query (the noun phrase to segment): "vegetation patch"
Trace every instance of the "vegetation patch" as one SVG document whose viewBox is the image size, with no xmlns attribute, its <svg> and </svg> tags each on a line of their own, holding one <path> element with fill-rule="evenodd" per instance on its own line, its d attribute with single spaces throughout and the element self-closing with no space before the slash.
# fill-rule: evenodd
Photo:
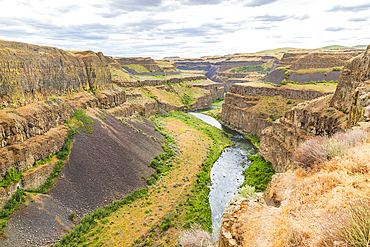
<svg viewBox="0 0 370 247">
<path fill-rule="evenodd" d="M 26 194 L 24 189 L 23 188 L 19 188 L 12 196 L 7 202 L 3 208 L 0 212 L 0 235 L 7 235 L 7 234 L 4 230 L 7 224 L 7 222 L 13 212 L 14 211 L 20 208 L 21 204 L 25 202 L 26 200 Z"/>
<path fill-rule="evenodd" d="M 224 102 L 224 98 L 220 98 L 212 101 L 212 105 L 215 106 L 222 107 L 222 105 Z"/>
<path fill-rule="evenodd" d="M 150 73 L 150 71 L 142 65 L 138 64 L 130 64 L 128 65 L 124 65 L 124 67 L 128 67 L 127 68 L 135 70 L 138 73 Z"/>
<path fill-rule="evenodd" d="M 345 132 L 339 132 L 335 134 L 330 138 L 326 137 L 315 137 L 306 141 L 300 145 L 294 154 L 294 162 L 303 167 L 306 168 L 310 167 L 316 163 L 320 163 L 328 161 L 330 159 L 340 155 L 346 155 L 349 149 L 357 145 L 364 143 L 368 139 L 368 134 L 366 131 L 359 129 L 351 130 Z"/>
<path fill-rule="evenodd" d="M 8 173 L 2 180 L 0 183 L 0 187 L 7 188 L 12 182 L 16 184 L 18 182 L 19 182 L 23 175 L 22 176 L 22 171 L 18 172 L 20 173 L 16 173 L 14 167 L 12 167 L 10 171 Z"/>
<path fill-rule="evenodd" d="M 250 140 L 253 145 L 257 148 L 259 148 L 260 142 L 260 138 L 256 135 L 251 134 L 249 135 L 245 135 L 244 137 Z"/>
<path fill-rule="evenodd" d="M 267 186 L 275 172 L 270 162 L 266 162 L 264 158 L 259 158 L 258 153 L 255 155 L 248 155 L 248 159 L 252 161 L 248 168 L 246 168 L 243 172 L 244 177 L 245 175 L 245 180 L 241 187 L 243 187 L 247 185 L 254 187 L 256 192 L 262 192 L 266 190 Z"/>
</svg>

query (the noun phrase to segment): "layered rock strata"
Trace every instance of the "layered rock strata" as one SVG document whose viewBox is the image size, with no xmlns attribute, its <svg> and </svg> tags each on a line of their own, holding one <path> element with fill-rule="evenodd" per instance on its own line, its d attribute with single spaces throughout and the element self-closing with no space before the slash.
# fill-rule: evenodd
<svg viewBox="0 0 370 247">
<path fill-rule="evenodd" d="M 370 47 L 369 45 L 364 53 L 350 60 L 344 67 L 340 76 L 339 82 L 335 93 L 330 103 L 331 106 L 343 111 L 349 112 L 354 99 L 354 97 L 356 90 L 359 91 L 359 95 L 360 101 L 362 107 L 366 107 L 370 105 L 370 94 L 368 89 L 370 85 Z"/>
<path fill-rule="evenodd" d="M 208 79 L 207 78 L 207 77 L 203 75 L 198 75 L 200 76 L 193 76 L 175 77 L 167 79 L 147 80 L 130 81 L 124 82 L 115 81 L 114 83 L 121 87 L 136 87 L 149 86 L 153 86 L 162 85 L 168 83 L 177 83 L 189 81 L 204 80 Z"/>
<path fill-rule="evenodd" d="M 109 69 L 102 60 L 102 53 L 96 54 L 92 52 L 87 52 L 74 55 L 75 54 L 51 47 L 34 45 L 16 42 L 0 41 L 0 106 L 18 106 L 43 100 L 48 96 L 55 95 L 63 95 L 78 92 L 84 89 L 97 88 L 103 88 L 105 83 L 111 83 Z"/>
<path fill-rule="evenodd" d="M 160 68 L 157 64 L 152 58 L 148 57 L 131 57 L 129 58 L 115 58 L 116 61 L 121 65 L 127 65 L 134 64 L 138 64 L 143 66 L 150 71 L 155 71 L 160 70 Z"/>
<path fill-rule="evenodd" d="M 224 88 L 223 84 L 219 83 L 202 84 L 198 84 L 194 83 L 196 84 L 192 84 L 192 86 L 202 88 L 210 91 L 211 95 L 211 99 L 214 100 L 222 98 L 224 98 Z"/>
<path fill-rule="evenodd" d="M 272 124 L 272 126 L 262 131 L 260 145 L 260 156 L 271 162 L 275 171 L 279 173 L 288 171 L 290 169 L 296 169 L 297 165 L 293 161 L 294 150 L 303 142 L 317 135 L 324 136 L 330 136 L 339 131 L 342 131 L 346 129 L 346 119 L 347 115 L 333 108 L 329 108 L 329 102 L 331 98 L 331 95 L 310 101 L 312 102 L 299 105 L 286 112 L 284 117 L 277 120 Z"/>
<path fill-rule="evenodd" d="M 266 96 L 273 97 L 279 95 L 287 99 L 301 99 L 310 100 L 330 93 L 324 93 L 313 90 L 298 90 L 286 88 L 280 88 L 265 86 L 253 86 L 253 84 L 234 84 L 225 96 L 225 101 L 222 108 L 222 121 L 229 126 L 238 128 L 237 130 L 245 134 L 252 134 L 260 136 L 263 129 L 265 129 L 273 124 L 265 118 L 269 116 L 261 117 L 249 111 L 249 107 L 254 106 L 259 99 L 255 99 L 253 103 L 250 98 L 246 98 L 246 96 Z"/>
</svg>

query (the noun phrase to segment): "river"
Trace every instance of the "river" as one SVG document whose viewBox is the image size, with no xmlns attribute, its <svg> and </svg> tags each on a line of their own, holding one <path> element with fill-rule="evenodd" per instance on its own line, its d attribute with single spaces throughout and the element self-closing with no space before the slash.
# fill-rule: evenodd
<svg viewBox="0 0 370 247">
<path fill-rule="evenodd" d="M 212 184 L 209 186 L 211 190 L 209 196 L 209 200 L 212 212 L 212 219 L 213 235 L 216 240 L 218 240 L 222 217 L 225 207 L 238 191 L 239 187 L 244 181 L 243 171 L 250 163 L 250 162 L 246 155 L 255 155 L 259 150 L 253 146 L 250 141 L 241 134 L 223 125 L 212 117 L 196 111 L 197 112 L 189 112 L 189 114 L 193 115 L 207 123 L 228 133 L 232 134 L 231 140 L 235 145 L 227 148 L 223 151 L 219 158 L 214 164 L 211 170 L 211 178 Z M 201 111 L 207 110 L 206 108 Z"/>
</svg>

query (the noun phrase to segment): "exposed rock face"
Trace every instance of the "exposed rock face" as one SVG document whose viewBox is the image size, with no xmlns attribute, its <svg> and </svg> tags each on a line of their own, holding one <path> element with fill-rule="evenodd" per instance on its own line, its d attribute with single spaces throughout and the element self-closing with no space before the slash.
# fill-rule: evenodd
<svg viewBox="0 0 370 247">
<path fill-rule="evenodd" d="M 250 102 L 251 99 L 246 99 L 245 96 L 268 96 L 273 97 L 279 95 L 288 99 L 303 99 L 310 100 L 327 94 L 329 93 L 323 93 L 313 90 L 294 90 L 294 89 L 257 86 L 239 83 L 233 85 L 225 96 L 225 101 L 222 108 L 222 121 L 227 125 L 238 128 L 237 130 L 245 134 L 252 134 L 260 136 L 263 129 L 264 129 L 272 125 L 272 123 L 266 120 L 267 116 L 265 118 L 256 115 L 248 111 L 248 108 L 256 104 L 255 102 Z"/>
<path fill-rule="evenodd" d="M 350 59 L 358 55 L 360 53 L 356 52 L 313 52 L 302 56 L 297 60 L 292 63 L 291 62 L 290 68 L 294 70 L 306 69 L 313 68 L 322 68 L 341 67 L 345 65 Z"/>
<path fill-rule="evenodd" d="M 160 68 L 155 62 L 152 58 L 148 57 L 133 57 L 129 58 L 115 58 L 115 59 L 119 64 L 123 65 L 138 64 L 143 66 L 150 71 L 155 71 L 160 70 Z"/>
<path fill-rule="evenodd" d="M 331 93 L 324 93 L 313 90 L 299 90 L 286 88 L 272 87 L 257 87 L 252 85 L 244 84 L 235 84 L 230 88 L 229 93 L 236 94 L 243 96 L 245 95 L 254 96 L 268 96 L 272 97 L 278 95 L 280 95 L 288 99 L 300 99 L 311 100 L 323 96 L 330 94 Z"/>
<path fill-rule="evenodd" d="M 260 65 L 264 64 L 264 61 L 223 61 L 224 62 L 221 62 L 220 72 L 225 71 L 233 68 L 245 66 L 253 66 Z"/>
<path fill-rule="evenodd" d="M 51 95 L 62 95 L 91 88 L 89 86 L 95 86 L 102 89 L 104 83 L 110 82 L 109 70 L 105 66 L 100 60 L 101 54 L 98 55 L 90 52 L 84 56 L 84 60 L 68 52 L 56 48 L 15 42 L 0 41 L 0 104 L 6 106 L 17 106 L 39 101 Z"/>
<path fill-rule="evenodd" d="M 13 167 L 18 171 L 29 169 L 36 160 L 40 160 L 58 151 L 64 142 L 65 130 L 63 127 L 64 122 L 72 117 L 74 113 L 74 109 L 85 109 L 89 107 L 110 108 L 121 104 L 126 100 L 124 91 L 119 88 L 99 92 L 96 96 L 91 93 L 83 92 L 75 95 L 70 98 L 56 99 L 47 103 L 33 104 L 18 108 L 14 111 L 6 113 L 7 109 L 2 110 L 0 113 L 1 118 L 0 123 L 0 141 L 1 145 L 0 154 L 0 179 Z"/>
<path fill-rule="evenodd" d="M 281 68 L 290 67 L 292 63 L 293 63 L 303 56 L 304 56 L 310 53 L 308 52 L 285 52 L 278 65 L 277 64 L 277 68 Z"/>
<path fill-rule="evenodd" d="M 168 83 L 176 83 L 188 81 L 205 80 L 208 78 L 203 75 L 199 75 L 201 76 L 193 76 L 175 77 L 163 80 L 159 79 L 157 80 L 143 80 L 137 81 L 119 82 L 115 82 L 118 86 L 123 87 L 136 87 L 149 86 L 153 86 L 162 85 Z"/>
<path fill-rule="evenodd" d="M 349 112 L 353 99 L 354 94 L 357 88 L 360 92 L 359 94 L 362 99 L 362 106 L 365 107 L 370 105 L 369 94 L 366 90 L 370 84 L 370 46 L 368 46 L 365 52 L 361 55 L 354 58 L 343 68 L 339 81 L 337 89 L 331 101 L 330 105 L 335 108 Z"/>
<path fill-rule="evenodd" d="M 287 81 L 292 81 L 302 83 L 311 82 L 330 81 L 338 81 L 341 73 L 340 71 L 329 71 L 331 72 L 322 73 L 318 72 L 306 74 L 299 74 L 294 72 L 290 74 L 289 79 L 288 77 Z"/>
<path fill-rule="evenodd" d="M 285 172 L 290 169 L 294 169 L 298 167 L 293 161 L 293 152 L 299 145 L 308 139 L 316 135 L 331 135 L 338 131 L 346 129 L 346 114 L 329 107 L 329 103 L 331 95 L 314 100 L 309 103 L 300 105 L 293 108 L 285 113 L 285 117 L 281 118 L 274 122 L 272 126 L 262 131 L 260 145 L 260 155 L 272 163 L 272 165 L 276 172 Z"/>
<path fill-rule="evenodd" d="M 211 95 L 211 99 L 214 100 L 221 98 L 224 98 L 224 89 L 223 84 L 219 83 L 213 83 L 211 84 L 194 84 L 191 86 L 202 88 L 210 91 Z"/>
<path fill-rule="evenodd" d="M 106 85 L 112 82 L 111 77 L 110 71 L 108 67 L 108 65 L 105 61 L 104 55 L 100 52 L 99 53 L 95 53 L 91 51 L 85 51 L 81 52 L 73 52 L 76 56 L 80 58 L 84 63 L 86 68 L 86 71 L 90 88 L 99 89 L 105 88 Z"/>
</svg>

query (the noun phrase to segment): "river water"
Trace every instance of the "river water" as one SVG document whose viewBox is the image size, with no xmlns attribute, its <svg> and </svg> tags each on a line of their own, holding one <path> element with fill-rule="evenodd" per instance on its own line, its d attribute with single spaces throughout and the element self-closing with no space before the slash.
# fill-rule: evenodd
<svg viewBox="0 0 370 247">
<path fill-rule="evenodd" d="M 211 178 L 212 184 L 209 186 L 211 190 L 209 196 L 209 200 L 212 212 L 212 219 L 213 235 L 216 240 L 218 240 L 222 217 L 225 207 L 238 191 L 239 187 L 244 181 L 244 177 L 242 174 L 243 170 L 251 163 L 247 157 L 247 155 L 254 155 L 259 151 L 251 144 L 250 140 L 246 139 L 243 135 L 223 125 L 214 118 L 199 112 L 189 112 L 189 114 L 193 115 L 207 123 L 228 133 L 232 134 L 231 140 L 235 145 L 227 148 L 223 151 L 219 158 L 214 164 L 211 170 Z M 206 108 L 201 111 L 207 110 Z"/>
</svg>

